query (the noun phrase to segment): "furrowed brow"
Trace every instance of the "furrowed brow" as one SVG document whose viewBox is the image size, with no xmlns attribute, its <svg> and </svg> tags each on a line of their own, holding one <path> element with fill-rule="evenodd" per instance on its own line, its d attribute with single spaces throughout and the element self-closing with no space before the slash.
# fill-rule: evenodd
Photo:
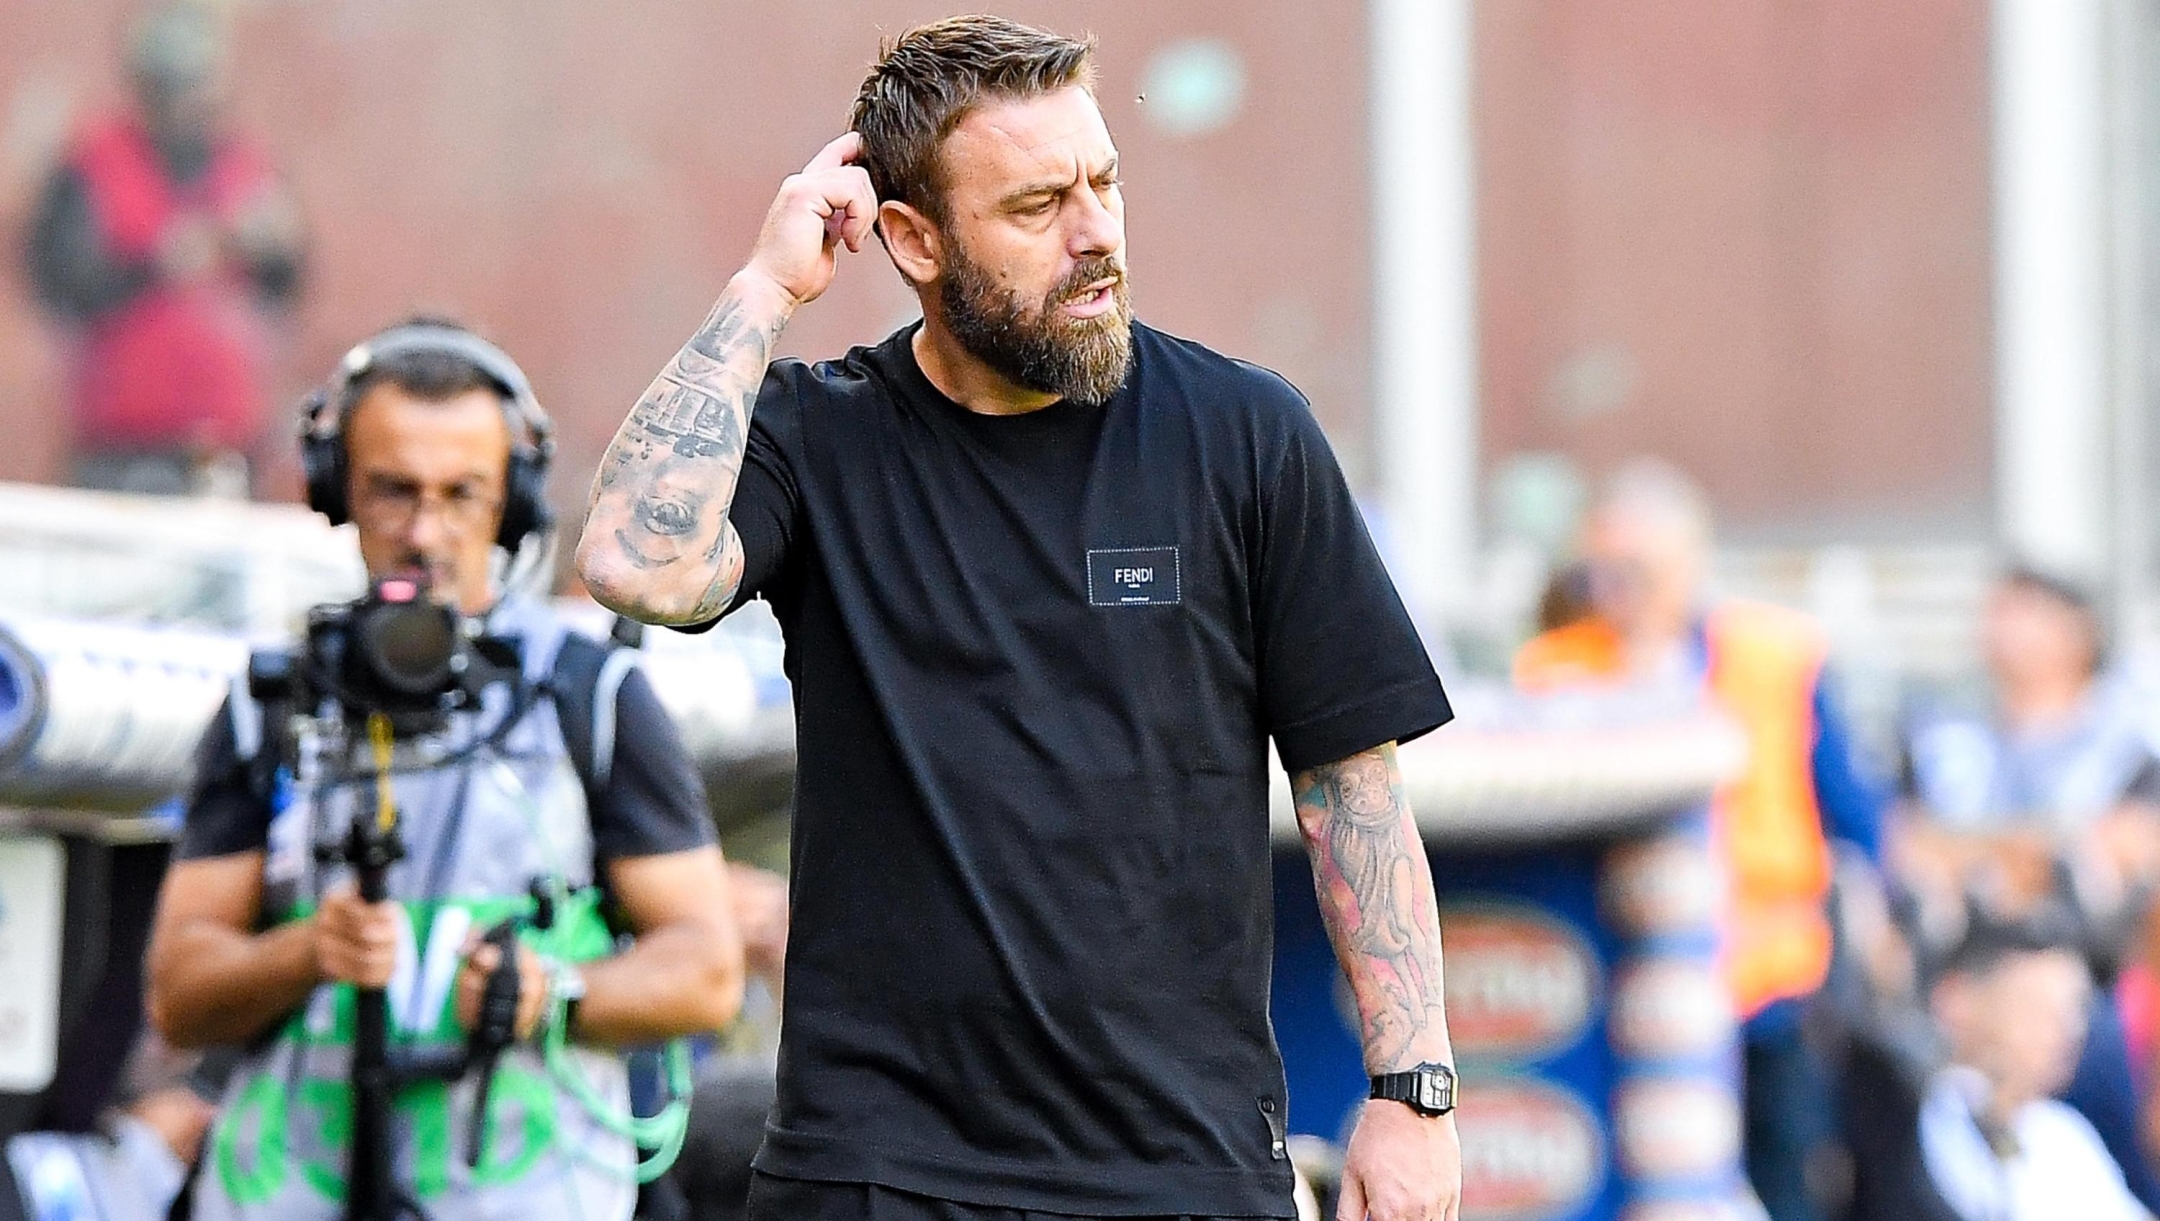
<svg viewBox="0 0 2160 1221">
<path fill-rule="evenodd" d="M 1009 209 L 1059 195 L 1070 187 L 1070 181 L 1050 181 L 1046 180 L 1021 187 L 1005 195 L 1000 201 L 1000 207 Z"/>
</svg>

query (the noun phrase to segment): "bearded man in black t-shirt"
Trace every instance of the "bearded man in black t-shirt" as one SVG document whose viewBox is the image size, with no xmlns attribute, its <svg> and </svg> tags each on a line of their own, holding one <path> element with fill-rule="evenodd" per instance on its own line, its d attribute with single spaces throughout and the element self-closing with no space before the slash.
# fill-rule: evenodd
<svg viewBox="0 0 2160 1221">
<path fill-rule="evenodd" d="M 577 565 L 596 598 L 640 620 L 696 628 L 759 596 L 783 624 L 799 727 L 791 922 L 778 1093 L 750 1196 L 759 1220 L 1020 1221 L 1021 1216 L 1292 1216 L 1283 1073 L 1267 1015 L 1272 922 L 1267 807 L 1269 740 L 1289 770 L 1326 920 L 1357 1002 L 1374 1093 L 1346 1153 L 1343 1217 L 1432 1221 L 1457 1215 L 1460 1175 L 1432 880 L 1395 768 L 1395 746 L 1448 720 L 1447 701 L 1306 403 L 1283 379 L 1131 320 L 1116 151 L 1092 94 L 1091 46 L 996 18 L 964 16 L 916 28 L 892 43 L 864 81 L 846 133 L 782 185 L 750 256 L 706 321 L 631 410 L 599 471 Z M 818 364 L 771 358 L 780 330 L 874 234 L 921 301 L 924 318 L 879 343 Z"/>
</svg>

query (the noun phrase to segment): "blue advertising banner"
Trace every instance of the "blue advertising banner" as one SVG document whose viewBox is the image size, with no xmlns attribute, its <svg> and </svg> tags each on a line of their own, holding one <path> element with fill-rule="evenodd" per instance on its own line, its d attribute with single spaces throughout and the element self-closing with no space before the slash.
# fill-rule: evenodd
<svg viewBox="0 0 2160 1221">
<path fill-rule="evenodd" d="M 1442 911 L 1447 1006 L 1463 1085 L 1458 1121 L 1464 1147 L 1464 1221 L 1605 1221 L 1730 1202 L 1740 1190 L 1735 1030 L 1715 963 L 1716 874 L 1708 868 L 1704 819 L 1698 810 L 1639 839 L 1548 845 L 1526 850 L 1431 855 Z M 1279 853 L 1275 869 L 1276 937 L 1273 1019 L 1288 1073 L 1290 1130 L 1342 1143 L 1366 1090 L 1355 1012 L 1321 923 L 1309 865 L 1302 853 Z"/>
</svg>

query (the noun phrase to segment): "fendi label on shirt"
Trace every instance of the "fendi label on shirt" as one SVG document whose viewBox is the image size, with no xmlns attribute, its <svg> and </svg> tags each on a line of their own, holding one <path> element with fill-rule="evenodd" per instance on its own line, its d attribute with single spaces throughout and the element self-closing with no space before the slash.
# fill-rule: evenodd
<svg viewBox="0 0 2160 1221">
<path fill-rule="evenodd" d="M 1089 598 L 1093 606 L 1174 605 L 1181 601 L 1179 549 L 1175 546 L 1164 547 L 1092 549 L 1087 553 Z"/>
</svg>

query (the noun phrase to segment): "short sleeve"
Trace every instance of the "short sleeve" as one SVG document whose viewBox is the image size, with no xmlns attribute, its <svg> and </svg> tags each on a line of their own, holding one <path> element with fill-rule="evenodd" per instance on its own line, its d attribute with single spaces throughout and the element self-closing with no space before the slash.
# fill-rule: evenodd
<svg viewBox="0 0 2160 1221">
<path fill-rule="evenodd" d="M 230 697 L 205 732 L 196 750 L 196 777 L 186 801 L 182 828 L 175 849 L 176 860 L 213 858 L 266 848 L 271 810 L 250 773 L 249 762 L 238 757 Z"/>
<path fill-rule="evenodd" d="M 598 808 L 591 811 L 596 856 L 601 862 L 684 851 L 710 845 L 716 841 L 702 780 L 672 720 L 644 675 L 632 668 L 617 691 L 615 744 L 612 762 Z"/>
<path fill-rule="evenodd" d="M 1447 722 L 1453 716 L 1439 678 L 1360 515 L 1331 449 L 1302 397 L 1278 378 L 1253 371 L 1265 380 L 1257 392 L 1282 399 L 1263 412 L 1261 428 L 1274 431 L 1273 445 L 1263 443 L 1258 464 L 1260 541 L 1254 609 L 1262 715 L 1285 767 L 1293 772 L 1343 759 L 1388 742 L 1411 740 Z"/>
<path fill-rule="evenodd" d="M 786 566 L 799 528 L 800 498 L 795 473 L 803 362 L 791 360 L 776 362 L 768 370 L 752 412 L 745 455 L 728 516 L 743 547 L 744 571 L 735 596 L 722 617 L 764 593 Z M 716 620 L 679 628 L 691 634 L 708 630 Z"/>
</svg>

